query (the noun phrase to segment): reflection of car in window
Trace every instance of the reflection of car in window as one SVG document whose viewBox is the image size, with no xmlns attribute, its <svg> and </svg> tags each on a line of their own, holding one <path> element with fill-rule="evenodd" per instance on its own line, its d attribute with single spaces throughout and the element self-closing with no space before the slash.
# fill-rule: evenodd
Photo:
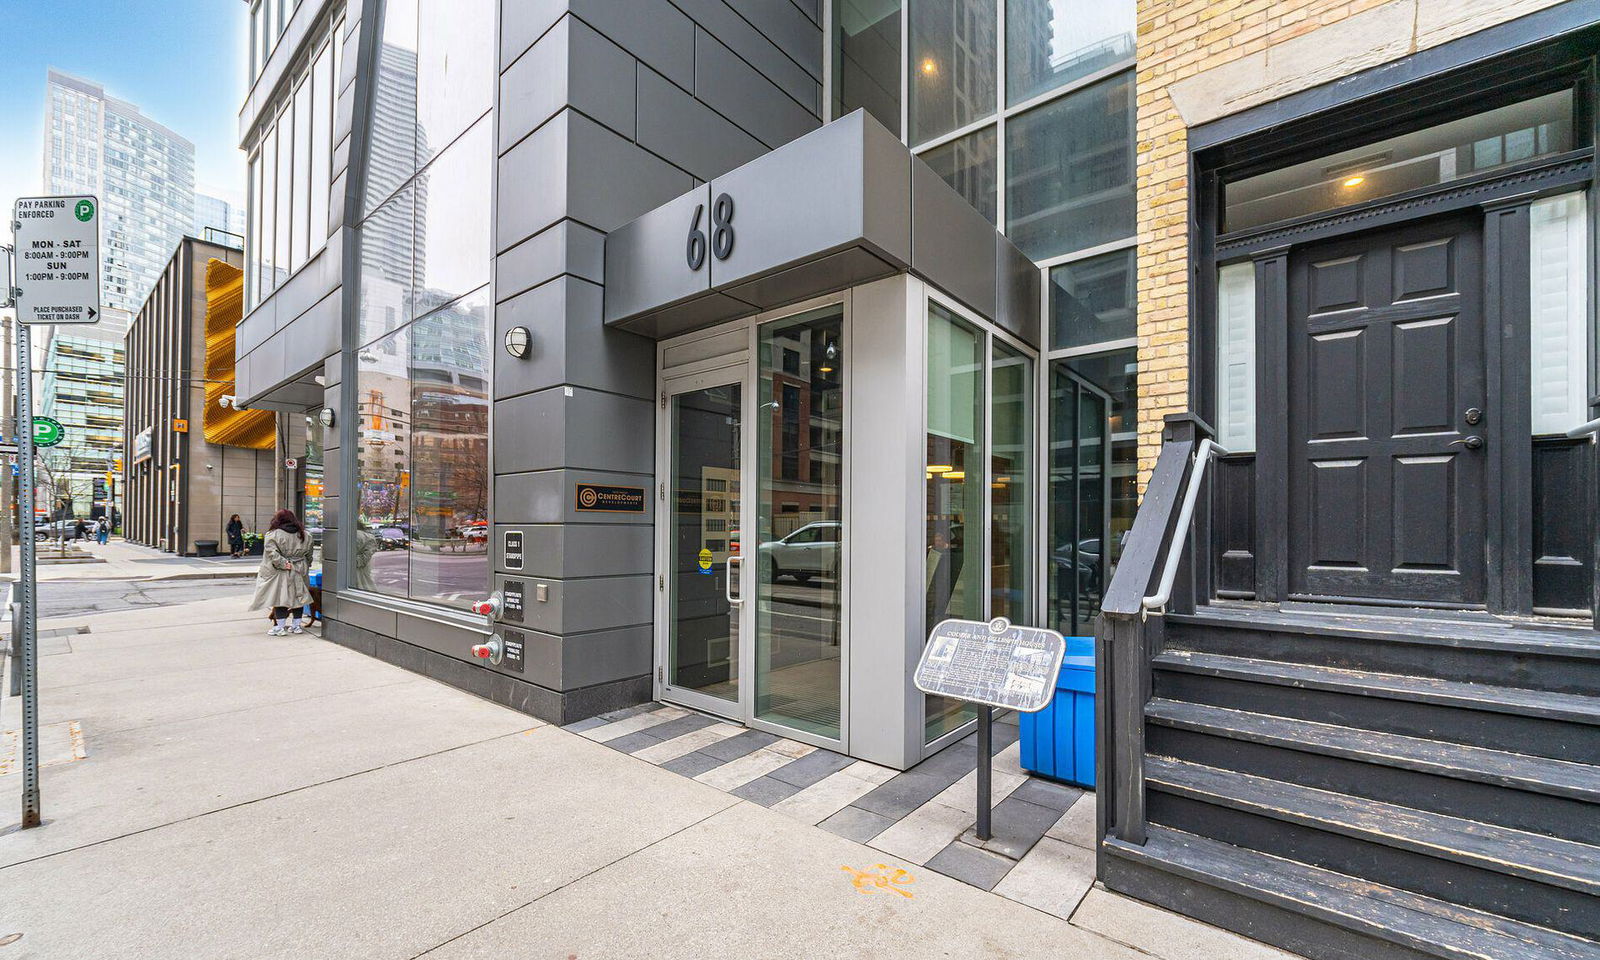
<svg viewBox="0 0 1600 960">
<path fill-rule="evenodd" d="M 775 582 L 780 576 L 788 576 L 803 584 L 813 576 L 837 577 L 838 572 L 839 552 L 842 524 L 838 521 L 816 521 L 800 527 L 781 539 L 762 543 L 758 549 L 768 582 Z"/>
</svg>

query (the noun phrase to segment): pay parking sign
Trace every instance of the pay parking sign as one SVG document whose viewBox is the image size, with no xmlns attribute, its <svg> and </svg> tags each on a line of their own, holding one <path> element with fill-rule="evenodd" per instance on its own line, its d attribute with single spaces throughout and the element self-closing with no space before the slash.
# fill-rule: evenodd
<svg viewBox="0 0 1600 960">
<path fill-rule="evenodd" d="M 98 202 L 94 196 L 19 198 L 14 207 L 14 223 L 16 307 L 18 322 L 26 324 L 93 324 L 99 321 L 100 264 Z"/>
</svg>

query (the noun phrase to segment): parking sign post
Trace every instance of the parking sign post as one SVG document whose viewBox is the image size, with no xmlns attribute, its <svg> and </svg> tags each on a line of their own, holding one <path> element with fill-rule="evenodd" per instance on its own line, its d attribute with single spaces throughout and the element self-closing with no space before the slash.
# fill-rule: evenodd
<svg viewBox="0 0 1600 960">
<path fill-rule="evenodd" d="M 37 576 L 34 533 L 35 509 L 35 429 L 31 384 L 31 324 L 80 325 L 99 322 L 99 207 L 94 196 L 18 198 L 13 216 L 14 245 L 7 252 L 12 281 L 5 300 L 16 309 L 18 324 L 17 355 L 17 434 L 19 481 L 20 558 L 18 631 L 21 638 L 22 741 L 23 767 L 22 828 L 38 827 L 42 822 L 39 777 L 37 639 Z M 46 433 L 38 439 L 46 446 L 61 442 L 60 423 L 40 421 Z"/>
</svg>

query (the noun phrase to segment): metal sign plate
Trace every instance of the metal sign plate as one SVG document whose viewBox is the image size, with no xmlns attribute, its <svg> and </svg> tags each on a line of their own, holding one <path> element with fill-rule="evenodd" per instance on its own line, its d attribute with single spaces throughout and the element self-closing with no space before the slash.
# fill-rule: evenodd
<svg viewBox="0 0 1600 960">
<path fill-rule="evenodd" d="M 520 673 L 524 672 L 524 662 L 525 635 L 520 632 L 512 630 L 506 630 L 502 638 L 503 650 L 502 669 L 509 671 Z"/>
<path fill-rule="evenodd" d="M 24 324 L 95 324 L 100 317 L 99 203 L 95 196 L 18 198 L 14 207 L 17 304 L 17 320 Z"/>
<path fill-rule="evenodd" d="M 503 598 L 501 616 L 503 620 L 520 623 L 524 621 L 525 601 L 525 585 L 523 580 L 507 578 L 504 583 L 502 592 Z"/>
<path fill-rule="evenodd" d="M 1035 712 L 1044 708 L 1052 698 L 1065 650 L 1065 639 L 1057 632 L 1041 628 L 1017 626 L 1002 617 L 989 622 L 946 620 L 934 627 L 914 674 L 914 684 L 923 692 L 1025 712 Z"/>
<path fill-rule="evenodd" d="M 639 487 L 586 483 L 577 483 L 574 508 L 581 512 L 606 512 L 645 513 L 645 488 Z"/>
<path fill-rule="evenodd" d="M 59 445 L 64 437 L 64 426 L 54 418 L 36 415 L 33 419 L 33 437 L 34 445 L 38 447 L 53 447 Z"/>
<path fill-rule="evenodd" d="M 506 531 L 504 535 L 504 547 L 502 553 L 502 564 L 506 570 L 522 570 L 524 566 L 524 534 L 520 531 Z"/>
</svg>

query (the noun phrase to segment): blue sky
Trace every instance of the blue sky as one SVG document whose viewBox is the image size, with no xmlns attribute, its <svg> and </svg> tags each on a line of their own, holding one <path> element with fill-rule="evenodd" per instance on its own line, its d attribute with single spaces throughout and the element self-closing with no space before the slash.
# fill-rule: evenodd
<svg viewBox="0 0 1600 960">
<path fill-rule="evenodd" d="M 197 184 L 231 199 L 243 199 L 245 162 L 237 149 L 237 115 L 245 93 L 247 8 L 243 0 L 0 0 L 0 157 L 0 205 L 9 213 L 13 198 L 38 190 L 42 148 L 43 98 L 48 66 L 103 84 L 109 95 L 137 104 L 143 113 L 195 143 Z"/>
</svg>

